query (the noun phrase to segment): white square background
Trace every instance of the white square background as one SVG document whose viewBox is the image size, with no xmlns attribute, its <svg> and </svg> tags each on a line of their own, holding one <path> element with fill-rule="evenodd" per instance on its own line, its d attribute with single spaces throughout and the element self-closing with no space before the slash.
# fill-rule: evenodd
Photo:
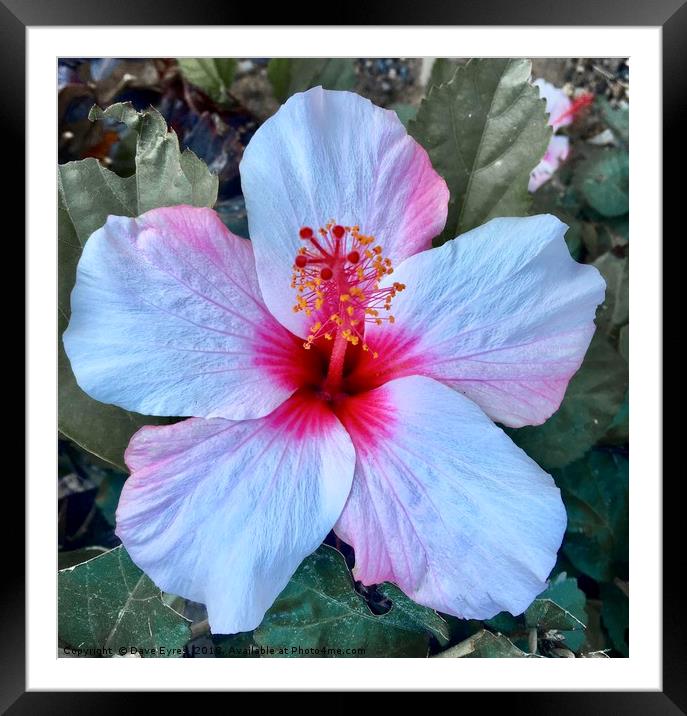
<svg viewBox="0 0 687 716">
<path fill-rule="evenodd" d="M 27 686 L 28 690 L 205 689 L 341 689 L 344 683 L 358 689 L 656 690 L 661 688 L 661 512 L 660 415 L 661 151 L 661 28 L 566 27 L 314 28 L 274 27 L 121 27 L 43 28 L 27 28 L 28 309 L 27 596 Z M 57 659 L 57 554 L 56 499 L 57 355 L 55 345 L 57 330 L 57 151 L 56 132 L 46 130 L 46 118 L 57 117 L 57 57 L 61 57 L 294 56 L 416 57 L 431 56 L 630 57 L 630 231 L 634 245 L 629 278 L 632 331 L 630 343 L 630 432 L 635 437 L 630 464 L 630 659 L 460 659 L 378 659 L 373 669 L 364 659 L 234 659 L 230 664 L 220 659 Z"/>
</svg>

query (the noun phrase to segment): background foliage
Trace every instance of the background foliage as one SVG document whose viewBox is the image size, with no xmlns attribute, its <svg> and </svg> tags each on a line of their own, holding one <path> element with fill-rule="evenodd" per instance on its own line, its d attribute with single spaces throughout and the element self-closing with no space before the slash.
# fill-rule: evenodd
<svg viewBox="0 0 687 716">
<path fill-rule="evenodd" d="M 164 421 L 93 401 L 78 388 L 59 341 L 59 637 L 62 647 L 100 650 L 99 656 L 268 657 L 304 656 L 593 657 L 628 656 L 628 159 L 627 64 L 616 60 L 539 60 L 534 72 L 576 94 L 593 90 L 595 103 L 568 128 L 572 156 L 551 180 L 531 196 L 527 191 L 528 176 L 543 154 L 551 134 L 541 98 L 529 82 L 532 70 L 529 60 L 436 60 L 429 75 L 420 60 L 336 59 L 61 60 L 59 68 L 59 334 L 69 320 L 69 298 L 82 245 L 109 213 L 134 216 L 150 208 L 181 203 L 214 207 L 232 232 L 248 236 L 238 171 L 242 151 L 257 127 L 291 94 L 319 84 L 331 89 L 352 89 L 393 110 L 426 149 L 451 190 L 450 218 L 438 244 L 495 216 L 552 212 L 569 225 L 566 241 L 574 258 L 596 265 L 607 281 L 607 296 L 597 315 L 598 332 L 557 413 L 543 425 L 508 431 L 512 438 L 552 475 L 561 489 L 570 522 L 548 589 L 519 618 L 504 613 L 484 622 L 460 620 L 415 604 L 392 584 L 364 587 L 352 579 L 353 552 L 333 535 L 303 563 L 255 632 L 229 636 L 210 635 L 203 606 L 162 592 L 133 564 L 114 534 L 115 509 L 126 475 L 122 451 L 139 426 Z"/>
</svg>

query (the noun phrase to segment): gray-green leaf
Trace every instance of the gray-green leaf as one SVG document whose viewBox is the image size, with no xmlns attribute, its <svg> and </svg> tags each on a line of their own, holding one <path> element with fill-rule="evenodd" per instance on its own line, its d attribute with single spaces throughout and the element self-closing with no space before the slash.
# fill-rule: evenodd
<svg viewBox="0 0 687 716">
<path fill-rule="evenodd" d="M 453 79 L 459 66 L 466 63 L 456 58 L 437 58 L 433 64 L 430 76 L 426 88 L 427 95 L 433 87 L 448 83 Z"/>
<path fill-rule="evenodd" d="M 409 124 L 409 132 L 428 152 L 434 167 L 446 181 L 451 195 L 446 228 L 438 240 L 439 244 L 498 216 L 519 216 L 527 214 L 531 202 L 528 190 L 529 175 L 545 153 L 551 135 L 544 104 L 537 89 L 529 83 L 531 63 L 523 59 L 474 59 L 458 69 L 451 81 L 432 88 L 420 107 L 416 119 Z"/>
<path fill-rule="evenodd" d="M 620 589 L 616 584 L 601 584 L 602 609 L 601 615 L 614 647 L 625 657 L 629 657 L 629 602 L 627 594 Z"/>
<path fill-rule="evenodd" d="M 418 108 L 412 105 L 401 103 L 396 103 L 389 108 L 395 111 L 399 119 L 404 126 L 407 127 L 410 121 L 416 117 Z"/>
<path fill-rule="evenodd" d="M 112 650 L 112 655 L 135 648 L 141 656 L 181 656 L 181 651 L 190 637 L 189 622 L 162 602 L 160 590 L 133 563 L 123 547 L 118 547 L 100 556 L 58 573 L 58 631 L 60 641 L 74 648 Z"/>
<path fill-rule="evenodd" d="M 551 599 L 547 598 L 537 598 L 530 606 L 525 613 L 525 620 L 526 626 L 530 628 L 534 627 L 546 630 L 583 630 L 585 627 L 584 623 L 564 608 Z"/>
<path fill-rule="evenodd" d="M 392 601 L 392 607 L 386 614 L 374 615 L 363 599 L 355 590 L 343 557 L 337 550 L 324 545 L 304 561 L 266 615 L 262 623 L 254 633 L 256 644 L 276 650 L 268 656 L 350 657 L 355 656 L 376 657 L 427 656 L 429 634 L 434 634 L 443 641 L 449 638 L 446 624 L 434 611 L 413 603 L 392 585 L 382 585 L 379 590 Z M 346 650 L 363 650 L 357 653 L 346 653 Z"/>
<path fill-rule="evenodd" d="M 610 580 L 614 575 L 614 564 L 628 562 L 628 460 L 623 454 L 610 450 L 594 449 L 582 458 L 565 468 L 553 473 L 556 484 L 560 487 L 568 516 L 567 530 L 563 548 L 565 554 L 575 567 L 598 581 Z"/>
<path fill-rule="evenodd" d="M 226 103 L 229 97 L 229 89 L 233 81 L 236 69 L 236 60 L 231 58 L 176 58 L 185 79 L 191 84 L 199 88 L 212 99 L 221 104 Z"/>
<path fill-rule="evenodd" d="M 551 580 L 547 589 L 539 595 L 533 606 L 526 611 L 525 618 L 529 626 L 535 626 L 542 630 L 555 630 L 560 631 L 567 646 L 574 651 L 580 651 L 586 640 L 586 628 L 588 621 L 588 617 L 586 609 L 586 597 L 583 591 L 578 587 L 576 578 L 568 577 L 564 571 Z M 541 600 L 545 600 L 556 606 L 552 608 L 540 608 L 539 615 L 535 616 L 535 604 Z"/>
<path fill-rule="evenodd" d="M 596 260 L 593 265 L 599 270 L 606 282 L 606 290 L 605 301 L 599 309 L 597 315 L 597 324 L 600 329 L 615 337 L 619 332 L 619 328 L 629 323 L 629 261 L 627 257 L 621 258 L 611 252 L 607 252 Z"/>
<path fill-rule="evenodd" d="M 349 58 L 272 58 L 268 65 L 267 73 L 276 97 L 283 102 L 291 95 L 319 85 L 325 89 L 336 90 L 351 90 L 355 86 L 357 78 L 355 70 L 354 60 Z"/>
<path fill-rule="evenodd" d="M 501 634 L 495 634 L 486 630 L 482 630 L 457 645 L 434 656 L 440 658 L 521 658 L 529 656 L 517 647 L 505 636 Z"/>
<path fill-rule="evenodd" d="M 629 157 L 626 149 L 611 149 L 603 152 L 597 157 L 593 157 L 585 161 L 578 171 L 581 191 L 588 205 L 605 217 L 619 217 L 629 212 Z"/>
</svg>

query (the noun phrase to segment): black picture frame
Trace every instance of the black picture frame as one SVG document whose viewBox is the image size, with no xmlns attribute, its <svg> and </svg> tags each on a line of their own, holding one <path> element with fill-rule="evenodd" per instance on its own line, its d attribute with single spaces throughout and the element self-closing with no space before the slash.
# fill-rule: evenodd
<svg viewBox="0 0 687 716">
<path fill-rule="evenodd" d="M 270 25 L 362 25 L 637 26 L 662 27 L 663 81 L 663 146 L 671 148 L 664 166 L 664 225 L 683 203 L 682 181 L 666 181 L 670 166 L 684 166 L 685 142 L 681 126 L 687 113 L 687 0 L 630 0 L 621 4 L 616 0 L 577 0 L 567 3 L 553 3 L 548 0 L 461 0 L 402 0 L 395 3 L 367 0 L 363 3 L 326 4 L 315 18 L 310 4 L 305 12 L 292 4 L 269 7 Z M 28 26 L 131 25 L 260 25 L 266 11 L 261 6 L 209 0 L 165 0 L 119 0 L 115 3 L 97 3 L 90 0 L 0 0 L 0 53 L 3 81 L 1 101 L 3 158 L 11 169 L 11 180 L 4 189 L 4 208 L 19 220 L 13 233 L 16 238 L 24 233 L 24 199 L 25 132 L 26 30 Z M 663 584 L 663 690 L 654 692 L 599 692 L 489 693 L 489 706 L 510 714 L 521 709 L 529 714 L 687 714 L 687 638 L 678 569 Z M 3 557 L 0 621 L 0 711 L 11 714 L 125 713 L 133 708 L 158 711 L 163 707 L 144 694 L 77 692 L 26 692 L 25 575 L 23 554 L 16 546 Z M 676 566 L 685 561 L 680 548 L 683 541 L 676 480 L 663 483 L 664 504 L 663 525 L 664 564 Z M 3 502 L 18 507 L 24 500 L 24 487 L 15 475 L 4 475 Z M 322 706 L 342 712 L 353 694 Z M 23 255 L 21 242 L 13 239 L 18 262 Z M 662 475 L 643 475 L 642 479 L 661 480 Z M 20 525 L 11 531 L 16 536 L 25 534 Z M 46 595 L 46 609 L 52 609 L 52 596 Z M 460 695 L 462 708 L 469 694 Z"/>
</svg>

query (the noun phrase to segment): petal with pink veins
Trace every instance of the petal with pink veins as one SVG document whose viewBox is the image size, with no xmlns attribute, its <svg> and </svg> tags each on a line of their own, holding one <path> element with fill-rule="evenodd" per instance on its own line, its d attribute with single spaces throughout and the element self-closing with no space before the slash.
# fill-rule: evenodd
<svg viewBox="0 0 687 716">
<path fill-rule="evenodd" d="M 241 177 L 261 288 L 269 309 L 287 327 L 300 336 L 307 337 L 307 318 L 291 311 L 296 298 L 291 283 L 292 268 L 297 251 L 304 243 L 299 237 L 300 228 L 306 226 L 318 229 L 331 219 L 342 225 L 359 225 L 362 233 L 373 236 L 394 263 L 431 246 L 431 239 L 442 231 L 446 220 L 449 195 L 446 183 L 433 169 L 426 151 L 408 135 L 395 112 L 374 106 L 370 101 L 350 92 L 330 91 L 317 87 L 306 92 L 293 95 L 276 114 L 259 128 L 246 149 L 240 167 Z"/>
<path fill-rule="evenodd" d="M 595 267 L 574 262 L 563 239 L 567 226 L 549 214 L 522 218 L 497 218 L 439 247 L 407 259 L 382 286 L 397 280 L 408 287 L 393 300 L 394 324 L 369 325 L 365 341 L 380 355 L 376 360 L 365 356 L 349 377 L 349 389 L 360 390 L 403 375 L 427 375 L 443 382 L 475 401 L 492 419 L 512 427 L 541 424 L 558 409 L 569 381 L 580 366 L 595 329 L 595 310 L 604 299 L 605 282 Z"/>
<path fill-rule="evenodd" d="M 152 210 L 135 219 L 113 216 L 87 240 L 78 267 L 75 287 L 71 296 L 71 319 L 63 339 L 78 385 L 93 398 L 144 414 L 239 419 L 261 417 L 272 411 L 317 372 L 314 356 L 303 355 L 302 344 L 270 315 L 259 292 L 251 243 L 230 233 L 211 209 L 182 206 Z"/>
<path fill-rule="evenodd" d="M 568 137 L 561 135 L 554 135 L 551 139 L 547 148 L 545 155 L 531 173 L 528 186 L 528 190 L 532 192 L 536 191 L 540 186 L 547 182 L 558 169 L 561 164 L 568 158 L 569 152 L 569 141 Z"/>
<path fill-rule="evenodd" d="M 504 609 L 516 615 L 524 611 L 545 586 L 565 530 L 566 516 L 560 493 L 549 476 L 507 437 L 472 401 L 431 379 L 415 376 L 392 381 L 375 390 L 348 399 L 337 411 L 356 448 L 356 467 L 351 493 L 334 531 L 355 548 L 355 577 L 366 584 L 392 581 L 417 603 L 466 619 L 488 619 Z"/>
<path fill-rule="evenodd" d="M 255 629 L 302 560 L 319 546 L 338 518 L 350 490 L 355 459 L 350 437 L 325 403 L 306 393 L 298 392 L 267 418 L 245 421 L 191 419 L 170 426 L 146 427 L 135 434 L 124 456 L 132 472 L 125 484 L 117 512 L 117 533 L 135 563 L 150 576 L 160 589 L 206 604 L 212 633 L 233 633 Z"/>
</svg>

